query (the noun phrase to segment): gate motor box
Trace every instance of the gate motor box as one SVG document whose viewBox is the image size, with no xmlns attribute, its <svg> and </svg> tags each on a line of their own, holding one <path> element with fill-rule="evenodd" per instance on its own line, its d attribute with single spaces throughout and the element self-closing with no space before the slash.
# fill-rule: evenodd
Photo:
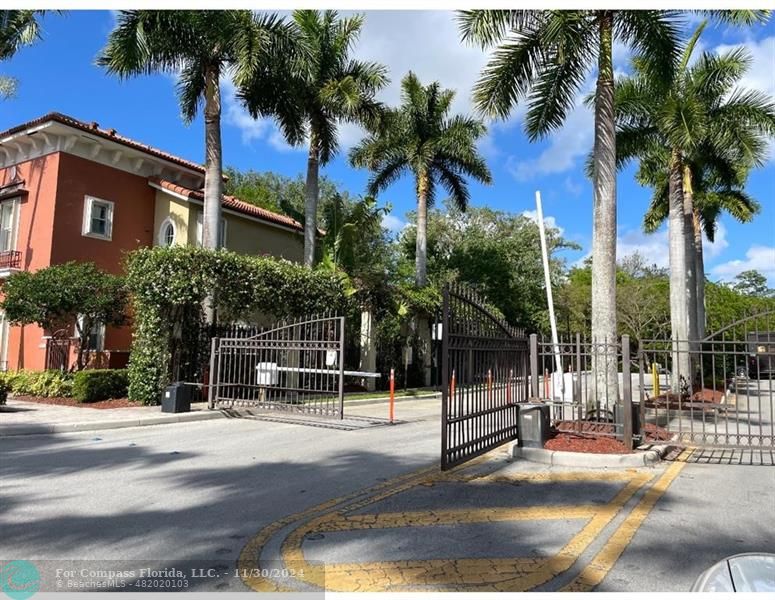
<svg viewBox="0 0 775 600">
<path fill-rule="evenodd" d="M 530 447 L 543 448 L 544 444 L 548 439 L 550 427 L 550 406 L 545 404 L 520 404 L 518 416 L 518 445 L 521 447 Z"/>
</svg>

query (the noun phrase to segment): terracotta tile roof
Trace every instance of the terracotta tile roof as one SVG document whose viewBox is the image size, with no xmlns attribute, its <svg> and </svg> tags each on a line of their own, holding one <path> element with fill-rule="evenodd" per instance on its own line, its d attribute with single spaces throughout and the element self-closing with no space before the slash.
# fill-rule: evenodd
<svg viewBox="0 0 775 600">
<path fill-rule="evenodd" d="M 296 220 L 286 215 L 279 214 L 257 206 L 248 203 L 230 195 L 224 195 L 222 199 L 222 206 L 231 210 L 254 217 L 269 222 L 290 228 L 303 233 L 303 226 Z M 149 181 L 166 190 L 200 201 L 204 201 L 204 194 L 202 190 L 192 190 L 169 181 L 156 178 L 150 178 Z"/>
<path fill-rule="evenodd" d="M 52 121 L 57 122 L 124 145 L 144 152 L 148 154 L 168 161 L 204 174 L 204 167 L 199 164 L 165 152 L 161 150 L 125 137 L 117 133 L 115 129 L 101 129 L 97 123 L 87 123 L 57 112 L 53 112 L 9 129 L 0 134 L 0 139 L 39 125 Z"/>
</svg>

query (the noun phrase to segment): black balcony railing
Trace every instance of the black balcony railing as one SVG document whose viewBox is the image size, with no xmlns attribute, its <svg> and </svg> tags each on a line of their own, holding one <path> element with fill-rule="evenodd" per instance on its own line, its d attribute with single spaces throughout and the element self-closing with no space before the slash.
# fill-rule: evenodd
<svg viewBox="0 0 775 600">
<path fill-rule="evenodd" d="M 21 267 L 21 261 L 22 257 L 20 251 L 2 251 L 0 254 L 0 269 L 17 269 Z"/>
</svg>

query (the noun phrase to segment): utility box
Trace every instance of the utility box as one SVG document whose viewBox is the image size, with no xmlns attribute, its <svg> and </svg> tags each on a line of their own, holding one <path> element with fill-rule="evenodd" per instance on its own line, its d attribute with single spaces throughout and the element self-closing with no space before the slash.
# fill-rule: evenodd
<svg viewBox="0 0 775 600">
<path fill-rule="evenodd" d="M 162 406 L 161 411 L 167 413 L 173 413 L 190 412 L 191 408 L 191 401 L 193 393 L 193 386 L 178 382 L 170 385 L 165 390 L 162 400 Z"/>
<path fill-rule="evenodd" d="M 640 403 L 633 402 L 631 403 L 632 411 L 632 434 L 636 437 L 641 435 Z M 623 428 L 624 418 L 623 405 L 618 403 L 614 407 L 614 420 L 616 424 L 622 424 Z"/>
<path fill-rule="evenodd" d="M 550 423 L 550 406 L 545 404 L 519 404 L 518 427 L 518 445 L 521 447 L 529 447 L 542 448 L 549 437 Z"/>
</svg>

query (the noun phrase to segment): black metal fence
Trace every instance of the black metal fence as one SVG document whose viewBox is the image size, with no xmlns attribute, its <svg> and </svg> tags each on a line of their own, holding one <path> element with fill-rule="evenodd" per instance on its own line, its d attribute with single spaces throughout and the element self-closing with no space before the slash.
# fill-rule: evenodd
<svg viewBox="0 0 775 600">
<path fill-rule="evenodd" d="M 629 338 L 625 336 L 618 340 L 605 340 L 596 343 L 578 334 L 572 338 L 559 338 L 557 344 L 533 334 L 530 338 L 531 354 L 531 398 L 551 406 L 552 425 L 560 432 L 586 433 L 620 439 L 631 448 L 633 421 L 624 417 L 633 415 L 632 400 L 632 359 Z"/>
<path fill-rule="evenodd" d="M 647 429 L 646 436 L 695 446 L 775 449 L 775 429 L 773 425 L 775 408 L 775 313 L 766 313 L 740 320 L 701 341 L 687 342 L 664 340 L 641 340 L 638 352 L 638 387 L 642 421 Z"/>
<path fill-rule="evenodd" d="M 528 342 L 523 332 L 510 326 L 494 316 L 472 292 L 462 288 L 447 286 L 444 291 L 441 327 L 442 415 L 442 443 L 441 468 L 448 469 L 518 437 L 518 403 L 528 401 Z"/>
</svg>

